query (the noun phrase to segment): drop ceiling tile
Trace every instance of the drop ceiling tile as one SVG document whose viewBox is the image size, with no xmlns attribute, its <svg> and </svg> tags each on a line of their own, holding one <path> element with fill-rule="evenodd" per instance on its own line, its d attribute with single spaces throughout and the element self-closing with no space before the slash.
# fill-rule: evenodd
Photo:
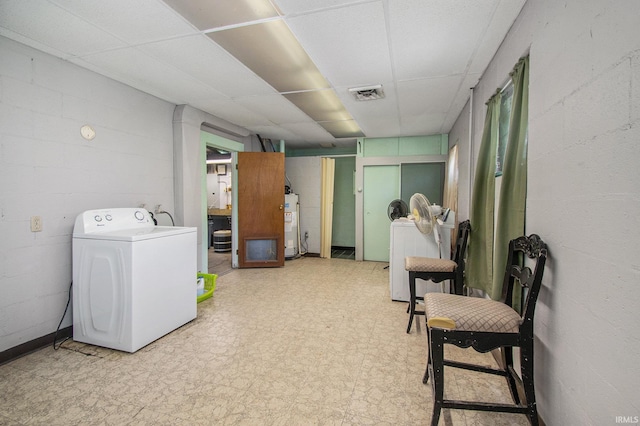
<svg viewBox="0 0 640 426">
<path fill-rule="evenodd" d="M 362 0 L 275 0 L 274 3 L 276 3 L 282 12 L 286 14 L 293 14 L 302 13 L 310 11 L 316 11 L 329 8 L 333 8 L 362 2 Z"/>
<path fill-rule="evenodd" d="M 53 3 L 124 41 L 130 45 L 134 45 L 165 38 L 197 33 L 196 29 L 172 9 L 160 1 L 154 0 L 137 0 L 133 2 L 129 0 L 85 0 L 81 1 L 73 0 L 52 0 Z"/>
<path fill-rule="evenodd" d="M 66 56 L 79 56 L 91 53 L 126 46 L 123 42 L 113 36 L 55 5 L 48 2 L 40 1 L 35 3 L 21 0 L 3 0 L 0 4 L 0 26 L 20 35 L 29 40 L 33 40 L 35 44 L 26 43 L 37 48 L 37 45 L 43 45 L 51 49 L 61 52 Z"/>
<path fill-rule="evenodd" d="M 286 123 L 281 125 L 281 127 L 290 131 L 298 135 L 304 135 L 302 139 L 309 142 L 330 142 L 335 140 L 335 138 L 321 126 L 313 121 L 309 123 Z"/>
<path fill-rule="evenodd" d="M 330 82 L 335 86 L 364 86 L 392 80 L 392 73 L 383 6 L 378 1 L 337 9 L 332 9 L 316 13 L 286 19 L 289 26 L 316 65 Z"/>
<path fill-rule="evenodd" d="M 452 99 L 456 94 L 463 80 L 463 76 L 451 76 L 449 77 L 404 81 L 398 82 L 398 87 L 399 109 L 401 117 L 419 115 L 427 113 L 433 113 L 448 112 L 450 108 Z"/>
<path fill-rule="evenodd" d="M 231 100 L 209 99 L 199 99 L 189 104 L 215 116 L 221 118 L 239 126 L 248 128 L 252 126 L 272 126 L 273 124 L 265 117 L 246 108 Z"/>
<path fill-rule="evenodd" d="M 161 41 L 138 47 L 154 57 L 183 71 L 227 96 L 232 98 L 253 95 L 265 95 L 277 93 L 275 90 L 222 48 L 205 35 L 200 35 Z"/>
<path fill-rule="evenodd" d="M 194 100 L 212 98 L 221 98 L 223 95 L 179 70 L 172 67 L 149 56 L 136 48 L 126 48 L 87 56 L 82 59 L 97 69 L 101 69 L 103 74 L 176 104 L 189 103 Z"/>
<path fill-rule="evenodd" d="M 438 77 L 465 72 L 475 49 L 486 29 L 489 20 L 499 0 L 471 1 L 417 0 L 404 0 L 400 2 L 389 2 L 389 21 L 394 64 L 397 79 L 404 80 L 425 77 Z"/>
<path fill-rule="evenodd" d="M 401 135 L 400 120 L 396 113 L 395 115 L 383 116 L 365 116 L 364 118 L 357 120 L 365 136 L 370 137 L 393 137 Z"/>
<path fill-rule="evenodd" d="M 377 111 L 368 113 L 356 110 L 353 110 L 354 118 L 361 128 L 363 133 L 367 136 L 372 137 L 376 135 L 381 128 L 385 128 L 390 126 L 393 128 L 398 129 L 400 125 L 400 120 L 397 113 L 387 114 L 382 114 Z"/>
<path fill-rule="evenodd" d="M 66 59 L 70 56 L 67 52 L 61 51 L 38 40 L 17 33 L 9 29 L 5 28 L 0 25 L 0 35 L 7 38 L 18 42 L 54 56 L 60 58 Z"/>
<path fill-rule="evenodd" d="M 407 116 L 402 116 L 401 121 L 401 130 L 400 135 L 430 135 L 443 133 L 443 123 L 447 115 L 443 113 L 436 114 L 432 113 L 430 114 L 426 114 Z"/>
<path fill-rule="evenodd" d="M 276 124 L 289 123 L 296 123 L 300 122 L 304 123 L 313 122 L 311 118 L 290 102 L 283 96 L 277 94 L 268 96 L 255 96 L 235 99 L 237 103 L 265 117 L 271 122 Z"/>
</svg>

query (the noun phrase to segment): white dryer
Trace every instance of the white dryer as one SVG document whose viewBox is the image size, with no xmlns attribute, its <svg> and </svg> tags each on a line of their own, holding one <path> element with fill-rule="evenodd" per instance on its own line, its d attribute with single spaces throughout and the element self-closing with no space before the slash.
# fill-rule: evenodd
<svg viewBox="0 0 640 426">
<path fill-rule="evenodd" d="M 438 247 L 433 234 L 425 235 L 420 232 L 413 221 L 405 218 L 393 220 L 390 225 L 390 263 L 389 267 L 390 283 L 390 293 L 392 301 L 408 301 L 410 296 L 408 273 L 405 269 L 405 257 L 416 256 L 438 258 Z M 455 213 L 451 210 L 446 221 L 441 227 L 441 257 L 449 260 L 451 253 L 451 231 L 455 226 Z M 441 285 L 430 281 L 416 280 L 416 294 L 421 295 L 433 291 L 441 291 Z"/>
<path fill-rule="evenodd" d="M 155 226 L 147 211 L 141 208 L 115 208 L 87 211 L 79 215 L 75 222 L 72 245 L 73 253 L 73 340 L 129 352 L 134 352 L 195 318 L 197 314 L 197 228 L 187 227 Z"/>
</svg>

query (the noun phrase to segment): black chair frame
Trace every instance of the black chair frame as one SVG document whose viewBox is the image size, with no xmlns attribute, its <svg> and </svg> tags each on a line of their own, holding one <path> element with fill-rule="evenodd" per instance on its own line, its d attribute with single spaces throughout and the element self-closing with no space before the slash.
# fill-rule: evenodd
<svg viewBox="0 0 640 426">
<path fill-rule="evenodd" d="M 528 289 L 526 296 L 523 294 L 521 321 L 518 333 L 478 332 L 432 327 L 427 329 L 429 348 L 427 367 L 422 382 L 426 384 L 431 377 L 434 397 L 434 404 L 431 426 L 437 426 L 441 408 L 504 412 L 526 414 L 531 424 L 535 426 L 539 424 L 534 387 L 533 319 L 537 298 L 540 290 L 544 268 L 547 256 L 547 247 L 538 235 L 533 234 L 528 237 L 521 237 L 510 241 L 508 259 L 506 268 L 501 301 L 509 306 L 513 306 L 514 285 L 517 280 L 522 287 Z M 451 400 L 444 399 L 444 366 L 459 368 L 502 376 L 506 378 L 514 404 L 505 404 Z M 503 369 L 496 369 L 444 359 L 444 344 L 451 344 L 463 348 L 473 347 L 476 351 L 484 353 L 501 347 Z M 521 380 L 513 366 L 512 347 L 520 347 Z M 528 267 L 522 266 L 523 255 L 535 260 L 534 272 Z M 523 399 L 518 391 L 519 387 L 524 389 Z"/>
<path fill-rule="evenodd" d="M 417 300 L 422 300 L 425 298 L 416 295 L 416 279 L 429 280 L 438 283 L 447 280 L 452 280 L 452 286 L 450 286 L 450 293 L 463 295 L 463 286 L 465 263 L 465 255 L 470 229 L 470 221 L 466 220 L 459 224 L 456 240 L 456 245 L 453 254 L 452 259 L 457 265 L 456 269 L 452 272 L 437 272 L 409 271 L 409 285 L 410 295 L 409 304 L 407 310 L 409 314 L 409 320 L 406 333 L 410 333 L 413 320 L 414 315 L 424 315 L 425 311 L 415 311 Z"/>
</svg>

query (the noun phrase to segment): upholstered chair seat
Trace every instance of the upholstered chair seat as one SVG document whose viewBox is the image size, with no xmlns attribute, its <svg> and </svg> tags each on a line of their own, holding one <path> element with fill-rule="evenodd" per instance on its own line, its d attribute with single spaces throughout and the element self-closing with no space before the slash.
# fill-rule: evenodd
<svg viewBox="0 0 640 426">
<path fill-rule="evenodd" d="M 502 302 L 483 298 L 462 296 L 438 293 L 425 295 L 425 310 L 427 322 L 433 318 L 447 318 L 453 321 L 457 330 L 498 333 L 518 333 L 522 318 L 516 311 Z"/>
<path fill-rule="evenodd" d="M 444 259 L 421 257 L 413 257 L 405 257 L 405 270 L 419 272 L 454 272 L 457 266 L 456 262 L 452 260 Z"/>
</svg>

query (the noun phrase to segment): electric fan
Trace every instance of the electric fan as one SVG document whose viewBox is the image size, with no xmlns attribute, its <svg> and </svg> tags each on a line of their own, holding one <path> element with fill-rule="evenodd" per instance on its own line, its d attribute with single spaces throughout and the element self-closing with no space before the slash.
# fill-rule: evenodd
<svg viewBox="0 0 640 426">
<path fill-rule="evenodd" d="M 396 199 L 391 202 L 388 207 L 388 216 L 391 221 L 397 219 L 406 217 L 408 213 L 408 209 L 407 205 L 404 201 L 400 199 Z"/>
<path fill-rule="evenodd" d="M 419 231 L 425 235 L 433 234 L 438 247 L 439 256 L 441 259 L 441 243 L 439 226 L 443 223 L 441 219 L 437 219 L 436 215 L 440 214 L 441 209 L 437 206 L 432 206 L 426 196 L 416 192 L 410 199 L 411 218 L 414 222 Z"/>
</svg>

